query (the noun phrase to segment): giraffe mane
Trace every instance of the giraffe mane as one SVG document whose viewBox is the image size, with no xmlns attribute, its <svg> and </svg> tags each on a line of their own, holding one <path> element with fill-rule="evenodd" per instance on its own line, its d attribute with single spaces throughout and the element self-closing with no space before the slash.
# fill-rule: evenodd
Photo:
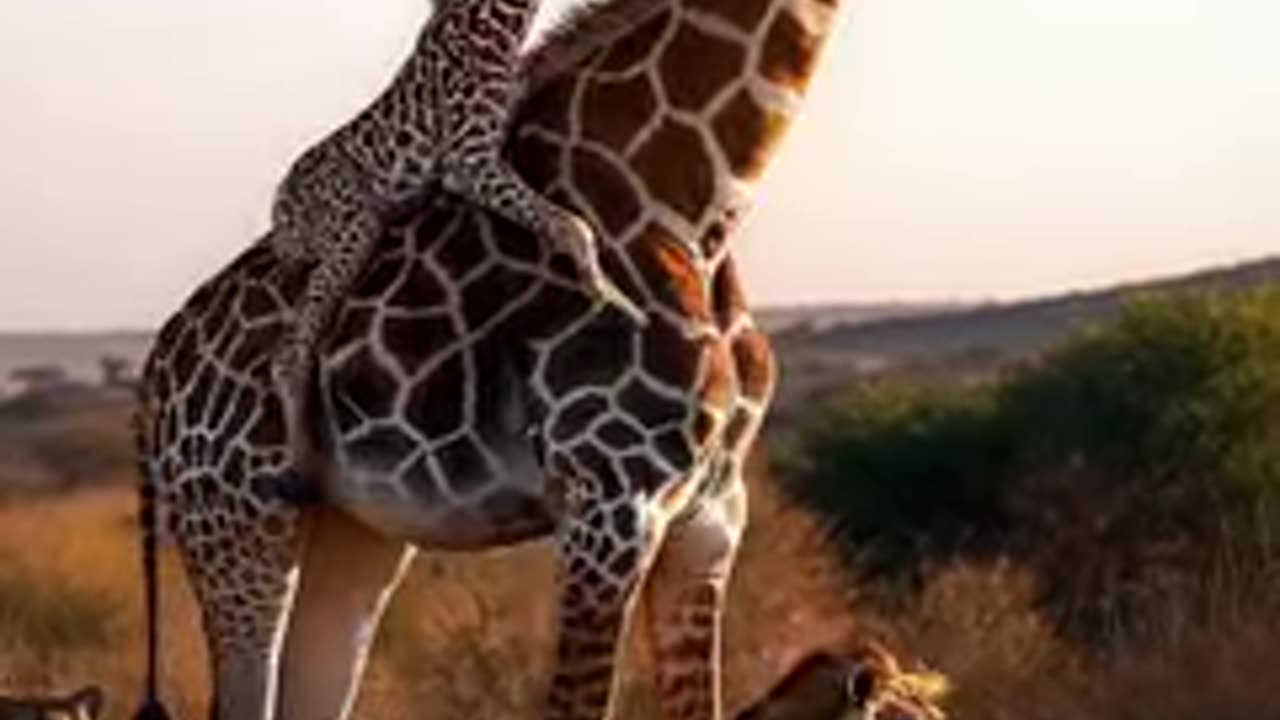
<svg viewBox="0 0 1280 720">
<path fill-rule="evenodd" d="M 522 66 L 526 95 L 535 92 L 564 71 L 575 66 L 593 52 L 608 44 L 667 6 L 660 0 L 586 0 L 574 7 L 536 43 L 527 52 Z"/>
</svg>

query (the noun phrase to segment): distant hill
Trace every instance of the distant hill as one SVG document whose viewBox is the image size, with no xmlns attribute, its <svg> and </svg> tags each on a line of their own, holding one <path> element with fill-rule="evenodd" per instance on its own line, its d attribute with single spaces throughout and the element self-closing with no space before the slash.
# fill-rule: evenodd
<svg viewBox="0 0 1280 720">
<path fill-rule="evenodd" d="M 1145 291 L 1186 292 L 1245 289 L 1280 280 L 1280 256 L 1181 276 L 1008 304 L 969 305 L 958 303 L 872 303 L 766 307 L 756 310 L 761 325 L 775 337 L 784 366 L 794 374 L 806 372 L 815 364 L 825 367 L 825 375 L 956 354 L 1005 355 L 1021 353 L 1050 344 L 1081 323 L 1094 322 L 1114 315 L 1125 298 Z M 151 332 L 141 331 L 85 333 L 0 333 L 0 396 L 11 384 L 9 374 L 17 368 L 38 365 L 61 365 L 74 380 L 95 381 L 100 376 L 99 359 L 105 355 L 121 357 L 139 366 L 151 342 Z"/>
<path fill-rule="evenodd" d="M 1104 320 L 1115 315 L 1126 300 L 1144 293 L 1190 293 L 1245 290 L 1280 281 L 1280 256 L 1163 279 L 1121 285 L 1097 291 L 1082 291 L 1025 302 L 981 305 L 929 313 L 910 313 L 903 316 L 875 318 L 861 323 L 832 326 L 818 332 L 783 332 L 780 341 L 792 340 L 824 352 L 862 356 L 891 364 L 904 360 L 960 353 L 1016 354 L 1046 346 L 1080 325 Z"/>
<path fill-rule="evenodd" d="M 62 367 L 73 380 L 96 382 L 101 378 L 100 359 L 104 356 L 114 356 L 129 361 L 136 371 L 150 345 L 151 333 L 140 331 L 122 331 L 118 332 L 50 333 L 0 333 L 0 396 L 12 389 L 13 385 L 10 375 L 16 369 L 40 365 L 53 365 Z"/>
</svg>

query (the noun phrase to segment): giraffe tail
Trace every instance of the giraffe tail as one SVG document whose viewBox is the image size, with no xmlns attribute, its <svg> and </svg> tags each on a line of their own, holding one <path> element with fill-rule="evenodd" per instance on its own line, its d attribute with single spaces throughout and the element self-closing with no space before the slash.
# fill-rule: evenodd
<svg viewBox="0 0 1280 720">
<path fill-rule="evenodd" d="M 140 473 L 139 496 L 139 522 L 144 590 L 144 607 L 146 630 L 146 668 L 142 702 L 133 720 L 171 720 L 160 699 L 158 688 L 159 642 L 159 588 L 157 574 L 157 523 L 156 502 L 157 484 L 156 469 L 148 437 L 146 412 L 147 404 L 143 393 L 139 391 L 139 403 L 132 422 Z"/>
</svg>

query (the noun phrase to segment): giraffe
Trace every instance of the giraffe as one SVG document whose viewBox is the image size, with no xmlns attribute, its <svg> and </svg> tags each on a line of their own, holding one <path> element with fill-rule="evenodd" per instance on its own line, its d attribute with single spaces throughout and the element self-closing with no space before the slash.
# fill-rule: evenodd
<svg viewBox="0 0 1280 720">
<path fill-rule="evenodd" d="M 787 672 L 768 693 L 736 715 L 736 720 L 944 720 L 945 714 L 936 704 L 950 689 L 946 677 L 933 672 L 907 672 L 901 669 L 896 658 L 881 645 L 872 642 L 859 645 L 848 652 L 815 651 L 807 655 Z"/>
<path fill-rule="evenodd" d="M 466 200 L 509 219 L 554 242 L 573 259 L 587 289 L 605 302 L 612 302 L 643 325 L 644 317 L 600 270 L 594 231 L 581 216 L 552 202 L 529 187 L 501 155 L 509 118 L 520 89 L 520 50 L 539 4 L 536 0 L 444 0 L 424 23 L 413 49 L 391 83 L 368 107 L 300 155 L 276 190 L 271 231 L 263 238 L 285 261 L 313 263 L 300 309 L 275 353 L 273 373 L 286 404 L 286 421 L 290 438 L 299 438 L 313 349 L 334 308 L 374 249 L 389 215 L 436 183 Z M 294 453 L 307 451 L 303 443 L 295 443 Z"/>
<path fill-rule="evenodd" d="M 306 278 L 262 246 L 252 246 L 197 289 L 157 335 L 141 383 L 137 430 L 143 476 L 140 509 L 149 655 L 142 718 L 165 717 L 157 696 L 156 547 L 160 528 L 174 538 L 200 606 L 215 682 L 211 716 L 228 720 L 347 718 L 378 620 L 416 548 L 471 551 L 548 537 L 557 551 L 558 637 L 542 715 L 553 720 L 594 720 L 610 713 L 618 643 L 634 607 L 643 602 L 666 715 L 681 720 L 720 719 L 720 616 L 732 563 L 746 521 L 742 465 L 771 397 L 775 371 L 768 340 L 753 324 L 730 243 L 757 182 L 800 101 L 837 11 L 836 0 L 614 0 L 581 13 L 526 58 L 527 86 L 509 140 L 510 161 L 537 191 L 584 213 L 601 232 L 601 264 L 650 319 L 642 328 L 585 296 L 561 256 L 550 256 L 519 228 L 448 195 L 431 195 L 387 229 L 319 346 L 305 430 L 316 448 L 300 479 L 289 475 L 284 411 L 270 381 L 270 356 Z"/>
</svg>

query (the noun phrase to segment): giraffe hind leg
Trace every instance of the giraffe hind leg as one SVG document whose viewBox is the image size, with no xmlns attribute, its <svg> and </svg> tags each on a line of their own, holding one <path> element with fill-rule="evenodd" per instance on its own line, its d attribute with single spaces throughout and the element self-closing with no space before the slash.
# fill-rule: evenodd
<svg viewBox="0 0 1280 720">
<path fill-rule="evenodd" d="M 720 640 L 724 599 L 730 574 L 746 519 L 745 485 L 736 474 L 719 496 L 708 498 L 692 514 L 672 523 L 642 591 L 645 608 L 645 628 L 657 661 L 657 683 L 667 720 L 718 720 L 722 717 Z"/>
<path fill-rule="evenodd" d="M 282 638 L 297 584 L 300 541 L 303 530 L 298 511 L 281 502 L 240 496 L 228 490 L 216 490 L 203 496 L 198 505 L 175 504 L 172 508 L 175 537 L 200 608 L 212 669 L 213 688 L 210 720 L 270 720 L 276 691 L 276 669 Z M 248 479 L 249 486 L 265 477 Z"/>
</svg>

